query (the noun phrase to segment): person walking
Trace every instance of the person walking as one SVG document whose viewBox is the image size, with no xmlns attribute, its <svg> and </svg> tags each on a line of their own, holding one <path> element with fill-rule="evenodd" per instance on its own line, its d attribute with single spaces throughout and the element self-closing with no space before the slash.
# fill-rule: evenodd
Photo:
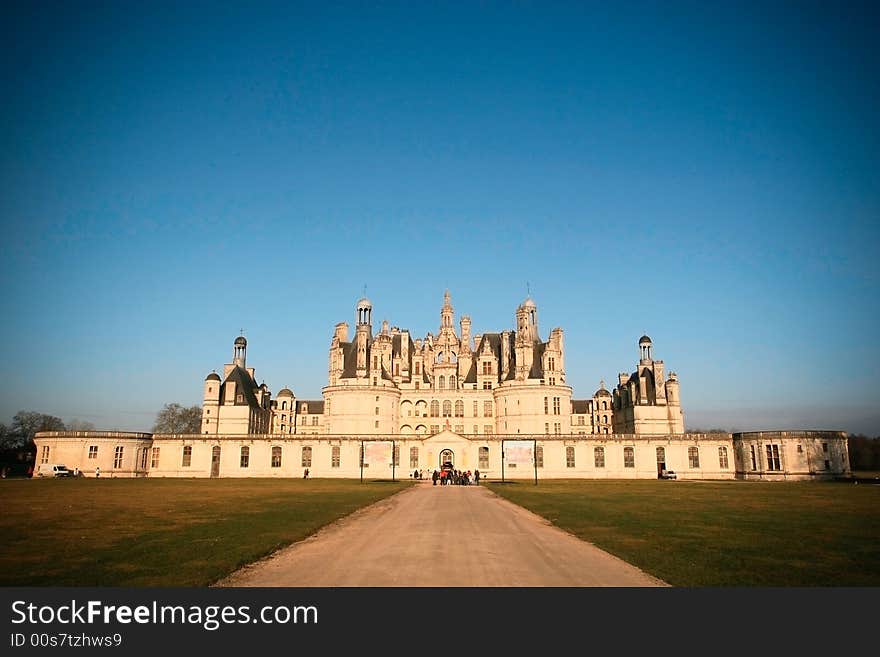
<svg viewBox="0 0 880 657">
<path fill-rule="evenodd" d="M 475 485 L 479 485 L 480 481 L 480 472 L 477 468 L 474 472 L 474 479 Z"/>
<path fill-rule="evenodd" d="M 436 486 L 438 482 L 439 476 L 439 472 L 435 469 L 432 474 L 432 482 L 434 486 Z"/>
</svg>

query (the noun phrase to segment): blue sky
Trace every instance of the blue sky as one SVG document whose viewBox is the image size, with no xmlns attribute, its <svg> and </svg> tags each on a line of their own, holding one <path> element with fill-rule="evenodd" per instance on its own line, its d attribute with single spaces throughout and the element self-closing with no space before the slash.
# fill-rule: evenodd
<svg viewBox="0 0 880 657">
<path fill-rule="evenodd" d="M 639 335 L 652 335 L 656 356 L 679 375 L 687 425 L 735 429 L 824 428 L 880 434 L 877 347 L 880 227 L 880 139 L 876 109 L 880 95 L 876 12 L 870 5 L 651 3 L 478 3 L 263 4 L 243 8 L 234 4 L 24 3 L 1 10 L 0 207 L 4 237 L 0 269 L 5 295 L 0 422 L 24 408 L 93 422 L 100 428 L 148 430 L 163 403 L 200 404 L 204 375 L 231 360 L 232 342 L 242 327 L 249 341 L 248 362 L 274 392 L 288 386 L 301 398 L 318 398 L 327 376 L 327 351 L 335 322 L 354 320 L 354 305 L 366 284 L 375 316 L 420 335 L 437 330 L 444 288 L 450 290 L 457 315 L 470 313 L 475 333 L 513 328 L 515 308 L 531 289 L 544 338 L 557 325 L 565 330 L 568 381 L 579 399 L 635 367 Z"/>
</svg>

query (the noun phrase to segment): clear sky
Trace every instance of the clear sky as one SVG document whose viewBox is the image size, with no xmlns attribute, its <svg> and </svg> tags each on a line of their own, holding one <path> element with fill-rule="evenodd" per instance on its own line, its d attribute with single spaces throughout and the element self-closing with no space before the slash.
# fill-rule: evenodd
<svg viewBox="0 0 880 657">
<path fill-rule="evenodd" d="M 231 361 L 233 340 L 242 328 L 249 341 L 248 362 L 274 393 L 289 386 L 299 398 L 318 399 L 327 379 L 327 352 L 335 322 L 354 322 L 356 302 L 366 284 L 377 326 L 383 318 L 419 337 L 437 331 L 444 289 L 449 288 L 457 316 L 471 314 L 474 334 L 513 328 L 515 309 L 531 287 L 544 340 L 556 325 L 565 330 L 567 378 L 579 399 L 635 367 L 642 332 L 654 338 L 655 356 L 679 374 L 686 425 L 734 429 L 823 428 L 880 434 L 878 315 L 880 293 L 880 66 L 877 10 L 870 4 L 798 3 L 357 3 L 328 7 L 323 3 L 4 3 L 0 23 L 0 217 L 3 225 L 0 422 L 26 408 L 103 427 L 147 431 L 164 403 L 200 404 L 205 375 Z"/>
</svg>

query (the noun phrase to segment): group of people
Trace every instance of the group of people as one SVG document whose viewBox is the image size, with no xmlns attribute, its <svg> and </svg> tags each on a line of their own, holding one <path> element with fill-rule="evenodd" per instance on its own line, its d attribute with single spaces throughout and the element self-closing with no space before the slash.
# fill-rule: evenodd
<svg viewBox="0 0 880 657">
<path fill-rule="evenodd" d="M 479 470 L 475 470 L 472 474 L 470 470 L 466 471 L 445 468 L 441 470 L 434 470 L 432 477 L 433 485 L 469 485 L 472 483 L 479 486 L 480 478 L 480 474 Z"/>
</svg>

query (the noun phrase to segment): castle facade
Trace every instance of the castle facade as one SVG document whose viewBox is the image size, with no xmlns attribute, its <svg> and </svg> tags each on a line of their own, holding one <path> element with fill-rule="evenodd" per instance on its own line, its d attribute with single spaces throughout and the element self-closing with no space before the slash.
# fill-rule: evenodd
<svg viewBox="0 0 880 657">
<path fill-rule="evenodd" d="M 610 392 L 602 382 L 590 398 L 575 399 L 566 379 L 563 329 L 553 328 L 545 342 L 539 335 L 537 305 L 529 297 L 515 309 L 515 329 L 473 334 L 469 315 L 461 316 L 457 329 L 449 292 L 444 295 L 438 332 L 414 339 L 408 330 L 383 324 L 378 332 L 373 331 L 371 302 L 364 297 L 357 302 L 354 333 L 345 322 L 335 325 L 328 354 L 328 381 L 319 400 L 300 400 L 286 387 L 274 399 L 266 383 L 257 385 L 254 368 L 247 366 L 247 340 L 241 335 L 234 340 L 232 362 L 205 378 L 201 429 L 198 434 L 171 435 L 94 432 L 45 432 L 37 435 L 38 462 L 62 462 L 91 476 L 96 467 L 109 476 L 282 476 L 359 477 L 404 477 L 450 465 L 460 470 L 479 470 L 484 478 L 656 478 L 674 470 L 678 478 L 729 478 L 792 479 L 839 476 L 850 473 L 844 432 L 763 432 L 744 434 L 685 434 L 678 377 L 654 357 L 652 339 L 643 335 L 638 342 L 639 357 L 634 371 L 618 374 L 617 384 Z"/>
</svg>

